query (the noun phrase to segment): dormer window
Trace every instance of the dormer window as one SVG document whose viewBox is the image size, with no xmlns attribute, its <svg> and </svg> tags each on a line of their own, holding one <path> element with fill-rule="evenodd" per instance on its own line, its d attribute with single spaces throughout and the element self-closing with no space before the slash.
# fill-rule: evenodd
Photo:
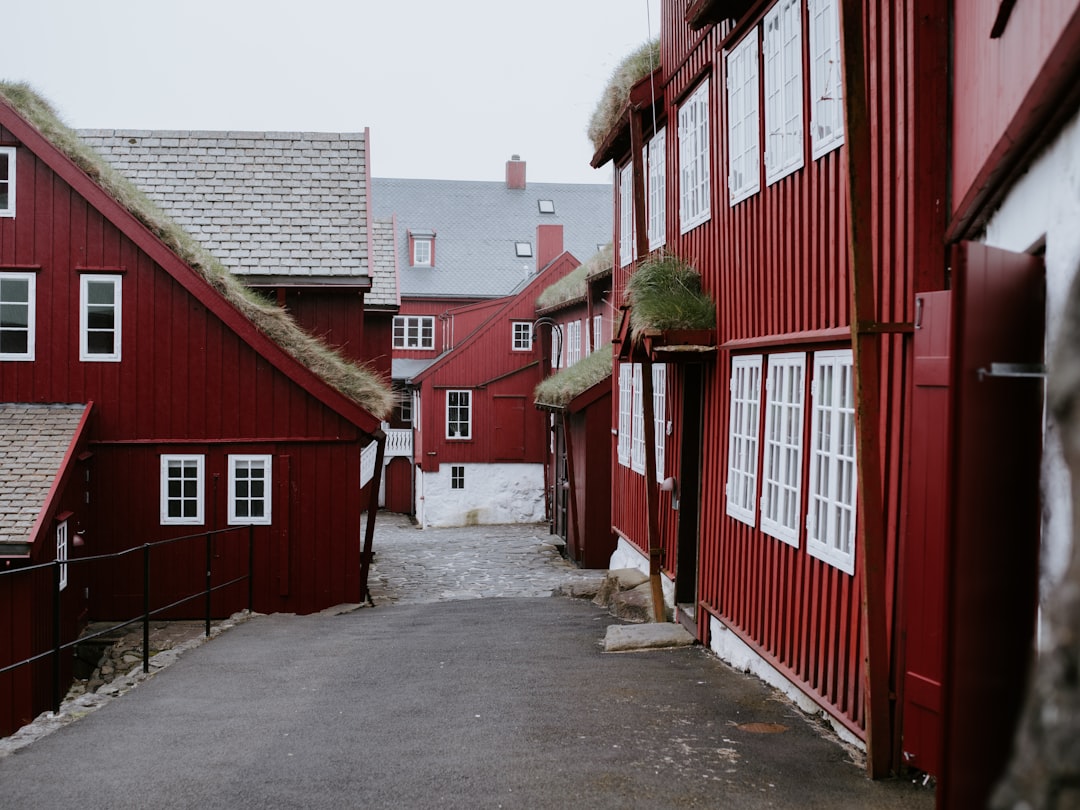
<svg viewBox="0 0 1080 810">
<path fill-rule="evenodd" d="M 434 267 L 434 232 L 430 231 L 409 232 L 410 266 L 419 267 Z"/>
<path fill-rule="evenodd" d="M 533 257 L 532 243 L 525 241 L 525 242 L 520 241 L 515 243 L 515 253 L 517 257 L 522 258 Z"/>
<path fill-rule="evenodd" d="M 15 147 L 0 147 L 0 217 L 15 217 L 16 190 L 15 179 Z"/>
<path fill-rule="evenodd" d="M 539 199 L 538 201 L 539 213 L 544 214 L 554 214 L 555 210 L 554 201 L 549 199 Z"/>
</svg>

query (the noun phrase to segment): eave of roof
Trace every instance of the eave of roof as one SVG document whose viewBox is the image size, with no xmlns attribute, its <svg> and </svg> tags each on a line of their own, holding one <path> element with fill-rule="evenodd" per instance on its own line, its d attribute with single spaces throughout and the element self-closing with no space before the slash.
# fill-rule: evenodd
<svg viewBox="0 0 1080 810">
<path fill-rule="evenodd" d="M 614 125 L 596 150 L 589 164 L 594 168 L 600 168 L 609 161 L 616 160 L 629 152 L 631 147 L 631 116 L 633 112 L 649 109 L 651 105 L 659 117 L 664 110 L 664 98 L 661 68 L 657 69 L 637 82 L 631 90 L 626 103 L 621 110 Z"/>
</svg>

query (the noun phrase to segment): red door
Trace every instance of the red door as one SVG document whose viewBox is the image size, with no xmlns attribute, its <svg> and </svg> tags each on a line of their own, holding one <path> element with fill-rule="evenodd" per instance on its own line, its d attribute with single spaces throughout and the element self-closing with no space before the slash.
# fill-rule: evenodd
<svg viewBox="0 0 1080 810">
<path fill-rule="evenodd" d="M 523 461 L 525 454 L 525 396 L 494 396 L 494 454 L 496 460 L 515 461 Z"/>
</svg>

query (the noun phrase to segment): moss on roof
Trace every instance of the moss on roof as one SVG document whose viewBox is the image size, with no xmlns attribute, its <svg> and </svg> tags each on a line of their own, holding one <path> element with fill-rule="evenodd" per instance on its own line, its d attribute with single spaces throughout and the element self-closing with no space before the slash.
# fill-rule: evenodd
<svg viewBox="0 0 1080 810">
<path fill-rule="evenodd" d="M 45 137 L 121 205 L 130 212 L 262 332 L 307 368 L 376 417 L 385 418 L 393 408 L 394 398 L 388 383 L 373 369 L 351 361 L 321 340 L 303 330 L 283 308 L 277 306 L 246 286 L 189 234 L 63 123 L 54 108 L 27 84 L 0 81 L 0 95 Z"/>
<path fill-rule="evenodd" d="M 536 301 L 536 309 L 543 310 L 586 297 L 587 291 L 587 282 L 589 278 L 611 269 L 613 262 L 613 249 L 610 243 L 591 257 L 587 261 L 541 292 Z"/>
<path fill-rule="evenodd" d="M 659 39 L 654 39 L 641 45 L 624 59 L 613 73 L 594 111 L 587 128 L 587 134 L 595 149 L 599 149 L 627 103 L 631 91 L 634 86 L 659 66 Z"/>
<path fill-rule="evenodd" d="M 716 313 L 714 301 L 702 290 L 700 273 L 688 263 L 671 253 L 660 252 L 651 256 L 639 265 L 627 283 L 627 298 L 630 305 L 630 334 L 635 341 L 639 340 L 643 332 L 650 330 L 694 329 L 714 329 L 716 325 Z"/>
<path fill-rule="evenodd" d="M 534 392 L 534 400 L 537 405 L 558 408 L 564 407 L 573 399 L 612 374 L 613 358 L 610 348 L 593 352 L 573 365 L 547 378 L 537 386 Z"/>
</svg>

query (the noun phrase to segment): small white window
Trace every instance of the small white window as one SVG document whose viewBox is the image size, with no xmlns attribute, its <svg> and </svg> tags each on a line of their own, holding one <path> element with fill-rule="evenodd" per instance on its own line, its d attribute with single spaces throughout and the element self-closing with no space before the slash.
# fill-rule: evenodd
<svg viewBox="0 0 1080 810">
<path fill-rule="evenodd" d="M 0 147 L 0 217 L 14 217 L 16 209 L 16 151 L 14 147 Z"/>
<path fill-rule="evenodd" d="M 644 474 L 645 464 L 644 421 L 642 392 L 642 367 L 640 363 L 634 363 L 632 374 L 631 456 L 630 466 L 633 471 Z"/>
<path fill-rule="evenodd" d="M 619 177 L 619 267 L 628 266 L 635 258 L 635 241 L 632 180 L 632 164 L 629 163 L 620 170 Z"/>
<path fill-rule="evenodd" d="M 21 361 L 34 360 L 35 355 L 36 311 L 36 276 L 31 273 L 10 273 L 2 272 L 0 276 L 0 361 Z"/>
<path fill-rule="evenodd" d="M 762 359 L 761 355 L 733 357 L 730 386 L 729 441 L 728 466 L 726 489 L 726 514 L 751 526 L 755 526 L 755 502 L 757 477 L 761 369 Z"/>
<path fill-rule="evenodd" d="M 811 389 L 812 405 L 808 510 L 807 519 L 807 552 L 849 574 L 855 574 L 856 498 L 857 475 L 852 350 L 817 352 L 814 357 L 814 375 Z"/>
<path fill-rule="evenodd" d="M 533 257 L 532 242 L 520 241 L 515 243 L 515 255 L 518 257 Z"/>
<path fill-rule="evenodd" d="M 116 362 L 121 360 L 121 334 L 122 314 L 121 305 L 122 277 L 114 275 L 86 275 L 81 276 L 80 292 L 80 359 L 84 361 L 99 361 Z"/>
<path fill-rule="evenodd" d="M 709 83 L 707 79 L 690 95 L 679 109 L 678 118 L 678 127 L 680 183 L 680 232 L 685 233 L 709 219 L 711 215 L 709 137 Z"/>
<path fill-rule="evenodd" d="M 619 366 L 619 413 L 617 455 L 619 464 L 623 466 L 630 466 L 631 447 L 631 427 L 633 404 L 633 385 L 634 365 L 622 362 Z"/>
<path fill-rule="evenodd" d="M 665 479 L 666 449 L 666 438 L 668 426 L 666 411 L 666 383 L 667 377 L 665 364 L 656 364 L 652 366 L 653 388 L 654 418 L 654 439 L 657 481 L 662 483 Z"/>
<path fill-rule="evenodd" d="M 512 323 L 512 351 L 532 351 L 532 324 L 529 322 L 516 322 Z"/>
<path fill-rule="evenodd" d="M 758 192 L 760 187 L 759 147 L 758 30 L 756 25 L 750 32 L 727 56 L 727 67 L 729 130 L 728 144 L 729 152 L 729 172 L 728 179 L 730 204 L 734 205 Z"/>
<path fill-rule="evenodd" d="M 67 520 L 63 520 L 57 525 L 56 534 L 56 560 L 60 563 L 59 568 L 59 590 L 63 590 L 67 587 L 68 581 L 68 566 L 66 562 L 68 559 L 68 524 Z"/>
<path fill-rule="evenodd" d="M 801 167 L 803 163 L 803 127 L 802 123 L 803 95 L 801 0 L 780 0 L 764 18 L 764 78 L 766 143 L 765 148 L 766 181 L 771 184 Z"/>
<path fill-rule="evenodd" d="M 554 201 L 550 199 L 538 199 L 538 205 L 539 213 L 544 214 L 555 214 L 555 208 Z"/>
<path fill-rule="evenodd" d="M 472 416 L 471 401 L 471 390 L 448 390 L 446 394 L 447 412 L 447 426 L 446 439 L 471 439 L 471 420 Z"/>
<path fill-rule="evenodd" d="M 765 389 L 765 420 L 763 446 L 761 512 L 761 528 L 763 532 L 798 548 L 802 468 L 803 412 L 805 365 L 805 353 L 770 354 Z"/>
<path fill-rule="evenodd" d="M 567 323 L 567 367 L 572 366 L 581 359 L 582 339 L 580 320 L 574 320 Z"/>
<path fill-rule="evenodd" d="M 551 337 L 552 341 L 551 348 L 551 365 L 553 370 L 557 370 L 564 367 L 563 359 L 564 341 L 564 331 L 566 327 L 561 326 L 551 328 Z"/>
<path fill-rule="evenodd" d="M 412 264 L 415 266 L 432 266 L 432 240 L 425 238 L 413 238 L 413 260 Z"/>
<path fill-rule="evenodd" d="M 811 120 L 812 154 L 815 159 L 840 146 L 844 141 L 843 97 L 838 0 L 808 0 L 809 21 L 810 107 Z"/>
<path fill-rule="evenodd" d="M 162 525 L 203 525 L 204 479 L 204 457 L 200 455 L 162 455 L 161 460 L 161 478 L 160 521 Z"/>
<path fill-rule="evenodd" d="M 271 455 L 230 455 L 228 479 L 229 494 L 228 503 L 228 521 L 230 525 L 266 525 L 271 523 Z"/>
<path fill-rule="evenodd" d="M 393 323 L 393 348 L 402 349 L 431 350 L 435 349 L 434 336 L 434 316 L 395 316 Z"/>
<path fill-rule="evenodd" d="M 666 192 L 665 163 L 666 145 L 666 129 L 661 129 L 649 142 L 647 148 L 647 180 L 648 184 L 647 195 L 648 244 L 651 251 L 664 245 L 666 240 L 665 201 Z"/>
<path fill-rule="evenodd" d="M 451 467 L 451 489 L 465 489 L 465 466 L 453 465 Z"/>
<path fill-rule="evenodd" d="M 602 344 L 602 315 L 594 315 L 592 325 L 592 351 L 598 351 Z"/>
</svg>

